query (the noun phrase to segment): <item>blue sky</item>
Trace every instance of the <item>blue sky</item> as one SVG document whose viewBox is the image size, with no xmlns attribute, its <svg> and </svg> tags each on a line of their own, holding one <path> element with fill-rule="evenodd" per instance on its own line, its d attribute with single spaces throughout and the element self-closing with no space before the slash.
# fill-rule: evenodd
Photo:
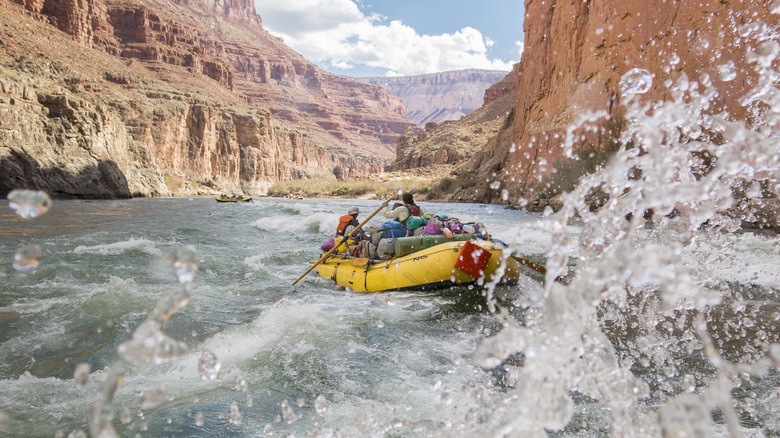
<svg viewBox="0 0 780 438">
<path fill-rule="evenodd" d="M 265 30 L 284 39 L 286 44 L 323 69 L 346 76 L 386 76 L 409 75 L 473 68 L 492 69 L 509 71 L 514 63 L 519 62 L 522 52 L 523 0 L 285 0 L 255 0 L 257 12 L 262 17 Z"/>
</svg>

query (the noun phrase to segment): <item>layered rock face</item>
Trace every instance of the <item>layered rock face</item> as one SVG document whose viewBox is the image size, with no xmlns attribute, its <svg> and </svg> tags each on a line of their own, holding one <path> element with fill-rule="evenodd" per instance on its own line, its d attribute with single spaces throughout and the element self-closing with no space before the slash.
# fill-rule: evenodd
<svg viewBox="0 0 780 438">
<path fill-rule="evenodd" d="M 670 99 L 667 81 L 675 81 L 684 74 L 693 82 L 708 76 L 719 94 L 713 107 L 706 109 L 709 114 L 723 113 L 736 120 L 747 120 L 747 110 L 740 100 L 755 83 L 752 67 L 746 64 L 739 27 L 760 20 L 776 27 L 779 17 L 768 12 L 771 1 L 742 1 L 695 2 L 664 0 L 637 2 L 606 0 L 554 2 L 526 1 L 525 46 L 518 82 L 518 98 L 510 142 L 489 153 L 490 165 L 482 169 L 483 173 L 504 175 L 503 183 L 513 200 L 544 189 L 540 183 L 563 153 L 562 143 L 565 130 L 585 112 L 605 111 L 614 122 L 619 113 L 621 76 L 635 68 L 645 69 L 654 76 L 652 88 L 642 97 L 645 102 Z M 724 65 L 730 70 L 729 78 L 723 79 Z M 581 148 L 591 137 L 574 146 Z"/>
<path fill-rule="evenodd" d="M 0 103 L 0 194 L 16 187 L 39 188 L 62 196 L 103 197 L 181 195 L 240 190 L 260 195 L 274 182 L 312 176 L 345 177 L 381 171 L 394 156 L 396 139 L 411 123 L 405 118 L 402 102 L 379 87 L 332 75 L 315 67 L 265 31 L 251 1 L 191 0 L 142 2 L 93 0 L 85 2 L 31 1 L 1 4 Z"/>
<path fill-rule="evenodd" d="M 510 92 L 514 99 L 502 117 L 503 122 L 491 138 L 477 141 L 470 117 L 439 126 L 418 136 L 407 134 L 399 139 L 396 167 L 405 168 L 444 162 L 461 162 L 458 173 L 474 175 L 466 182 L 476 186 L 453 194 L 455 200 L 514 204 L 521 200 L 547 199 L 562 188 L 546 186 L 547 180 L 564 151 L 562 147 L 567 129 L 583 115 L 601 111 L 607 115 L 595 124 L 596 132 L 585 131 L 573 148 L 577 154 L 595 145 L 597 156 L 619 136 L 621 125 L 620 81 L 623 75 L 634 68 L 646 69 L 653 77 L 653 86 L 642 98 L 643 102 L 671 99 L 668 81 L 676 81 L 685 74 L 692 82 L 708 77 L 718 92 L 715 104 L 704 112 L 723 115 L 734 120 L 749 121 L 752 116 L 740 100 L 756 83 L 756 75 L 745 59 L 746 47 L 738 29 L 746 24 L 761 21 L 776 27 L 779 16 L 769 12 L 771 1 L 686 2 L 670 0 L 654 0 L 646 2 L 591 1 L 526 1 L 525 50 L 522 59 L 511 76 L 485 91 L 485 104 L 475 114 L 494 104 L 490 99 L 504 99 Z M 479 145 L 479 150 L 460 155 L 449 152 L 460 138 Z M 516 81 L 507 87 L 506 80 Z"/>
<path fill-rule="evenodd" d="M 457 120 L 473 111 L 482 105 L 484 92 L 489 87 L 506 76 L 507 72 L 489 70 L 470 69 L 464 70 L 420 75 L 396 77 L 375 77 L 355 78 L 359 81 L 381 86 L 387 91 L 403 100 L 407 117 L 420 127 L 424 126 L 429 122 L 439 122 Z"/>
<path fill-rule="evenodd" d="M 471 171 L 480 167 L 486 156 L 485 150 L 490 143 L 494 147 L 500 141 L 497 137 L 503 127 L 505 131 L 508 126 L 507 120 L 517 101 L 517 80 L 519 73 L 519 64 L 516 64 L 511 72 L 507 74 L 483 91 L 482 97 L 483 105 L 473 112 L 456 121 L 448 121 L 440 123 L 430 122 L 419 132 L 410 129 L 398 139 L 396 154 L 395 170 L 400 170 L 444 164 L 456 164 L 461 166 L 461 171 Z"/>
</svg>

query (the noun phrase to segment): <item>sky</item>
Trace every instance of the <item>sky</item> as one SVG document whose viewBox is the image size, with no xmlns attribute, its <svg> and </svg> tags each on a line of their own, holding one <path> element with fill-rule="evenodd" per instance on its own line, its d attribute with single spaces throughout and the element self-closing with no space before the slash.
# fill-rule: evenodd
<svg viewBox="0 0 780 438">
<path fill-rule="evenodd" d="M 262 17 L 264 28 L 272 34 L 282 38 L 287 45 L 324 70 L 341 75 L 356 77 L 414 75 L 472 68 L 510 71 L 514 63 L 519 62 L 523 48 L 523 32 L 524 0 L 255 0 L 257 12 Z"/>
</svg>

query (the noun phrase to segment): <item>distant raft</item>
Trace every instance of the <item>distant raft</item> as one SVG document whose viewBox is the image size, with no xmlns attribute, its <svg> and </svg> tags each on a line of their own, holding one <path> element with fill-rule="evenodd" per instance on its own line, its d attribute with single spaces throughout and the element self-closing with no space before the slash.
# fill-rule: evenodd
<svg viewBox="0 0 780 438">
<path fill-rule="evenodd" d="M 505 261 L 501 246 L 492 242 L 481 240 L 473 241 L 450 241 L 433 246 L 399 257 L 388 260 L 372 260 L 347 256 L 340 254 L 330 256 L 317 266 L 317 272 L 321 277 L 333 279 L 338 285 L 354 291 L 365 292 L 372 292 L 411 289 L 430 289 L 474 283 L 481 277 L 486 281 L 493 281 L 498 275 L 502 282 L 512 283 L 519 279 L 520 271 L 518 261 L 508 256 Z"/>
<path fill-rule="evenodd" d="M 252 201 L 252 197 L 241 197 L 237 198 L 225 197 L 217 197 L 215 198 L 217 202 L 247 202 Z"/>
</svg>

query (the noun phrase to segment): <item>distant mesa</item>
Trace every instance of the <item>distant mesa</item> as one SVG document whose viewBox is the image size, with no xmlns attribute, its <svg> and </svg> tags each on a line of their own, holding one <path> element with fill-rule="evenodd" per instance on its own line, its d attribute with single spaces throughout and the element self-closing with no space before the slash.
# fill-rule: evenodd
<svg viewBox="0 0 780 438">
<path fill-rule="evenodd" d="M 427 123 L 457 120 L 479 108 L 483 103 L 483 97 L 487 88 L 504 78 L 508 72 L 504 71 L 472 69 L 438 73 L 395 77 L 368 77 L 356 78 L 358 81 L 383 87 L 386 91 L 400 98 L 404 103 L 406 116 L 419 127 L 423 127 Z"/>
</svg>

